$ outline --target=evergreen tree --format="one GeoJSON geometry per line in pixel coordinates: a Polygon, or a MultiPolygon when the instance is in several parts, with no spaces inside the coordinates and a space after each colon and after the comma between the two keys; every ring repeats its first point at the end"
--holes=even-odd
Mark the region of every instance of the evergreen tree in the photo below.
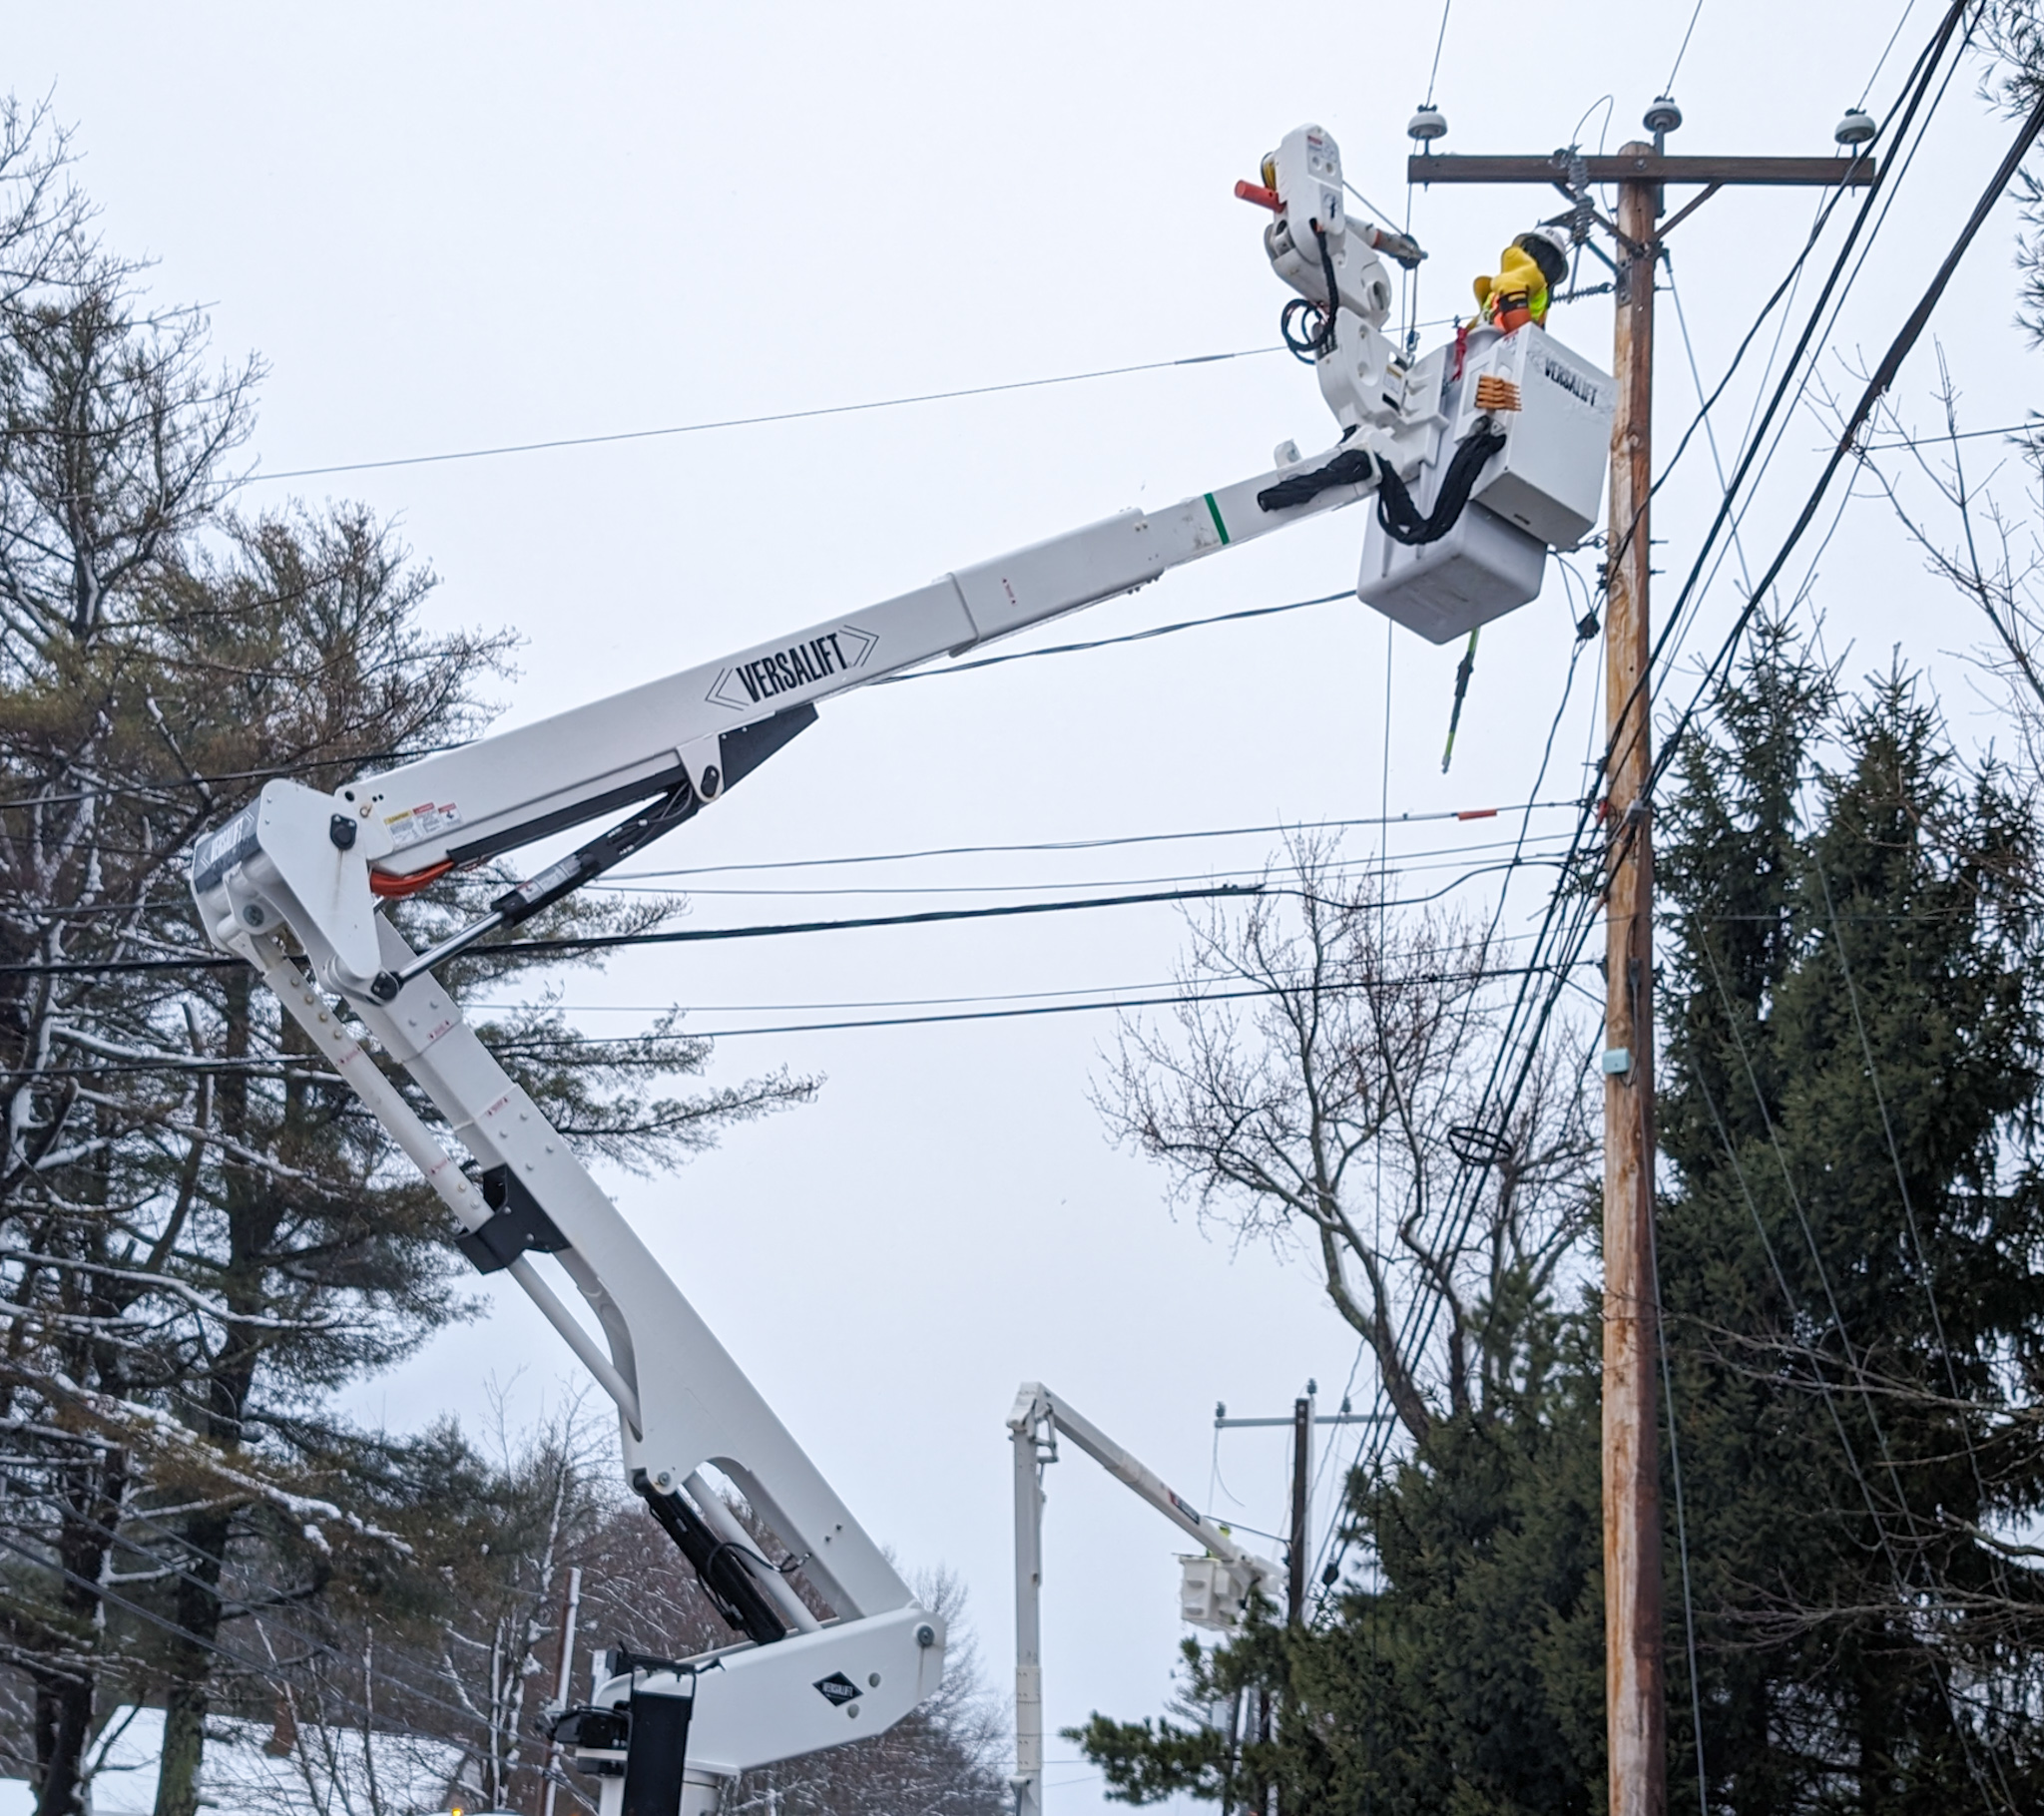
{"type": "Polygon", "coordinates": [[[1666,850],[1672,1020],[1661,1138],[1670,1163],[1659,1248],[1704,1655],[1708,1751],[1720,1802],[1729,1809],[2021,1807],[2040,1793],[2036,1700],[2041,1581],[2011,1544],[2044,1502],[2044,1451],[2025,1416],[2044,1333],[2043,1215],[2033,1151],[2044,1034],[2036,977],[2038,930],[2018,881],[2033,867],[2032,810],[1994,766],[1962,767],[1919,683],[1895,670],[1846,702],[1778,628],[1719,706],[1720,738],[1693,746],[1666,850]],[[1836,748],[1808,747],[1821,724],[1836,748]]]}
{"type": "MultiPolygon", "coordinates": [[[[509,634],[426,633],[419,612],[433,579],[371,515],[350,506],[237,517],[230,460],[249,435],[256,362],[215,370],[202,317],[150,305],[137,267],[91,245],[47,128],[0,108],[0,1092],[7,1124],[0,1163],[0,1424],[9,1454],[0,1516],[0,1655],[32,1685],[31,1764],[42,1816],[81,1808],[87,1743],[114,1701],[161,1700],[167,1713],[158,1816],[195,1816],[206,1713],[222,1699],[268,1701],[235,1625],[266,1605],[334,1593],[333,1578],[386,1571],[397,1540],[376,1530],[402,1496],[403,1448],[351,1429],[332,1409],[333,1390],[406,1354],[470,1305],[444,1210],[243,966],[222,963],[196,922],[185,875],[192,840],[281,774],[318,786],[477,730],[509,634]]],[[[781,1074],[691,1098],[665,1096],[667,1082],[702,1070],[710,1047],[667,1026],[628,1040],[587,1042],[545,1006],[510,1018],[508,1064],[596,1156],[642,1168],[682,1157],[734,1121],[804,1099],[811,1083],[781,1074]]],[[[415,936],[470,917],[503,876],[451,877],[397,914],[415,936]]],[[[566,906],[535,931],[633,931],[673,911],[656,902],[621,908],[566,906]]],[[[501,974],[513,961],[476,956],[445,974],[457,987],[501,974]]]]}
{"type": "MultiPolygon", "coordinates": [[[[1659,1255],[1682,1498],[1664,1456],[1672,1806],[1747,1815],[2029,1809],[2044,1799],[2044,1731],[2038,1727],[2044,1589],[2027,1536],[2044,1500],[2044,1441],[2030,1412],[2044,1355],[2044,1213],[2034,1155],[2044,1036],[2037,926],[2024,885],[2035,869],[2034,806],[1991,764],[1963,765],[1918,682],[1897,669],[1846,699],[1784,629],[1768,626],[1685,756],[1661,817],[1666,1031],[1659,1255]],[[1682,1566],[1684,1549],[1698,1643],[1691,1677],[1682,1566]]],[[[1094,1721],[1075,1735],[1130,1802],[1188,1790],[1233,1807],[1277,1784],[1281,1808],[1321,1813],[1584,1813],[1604,1805],[1598,1328],[1594,1305],[1531,1302],[1490,1334],[1509,1362],[1483,1405],[1436,1425],[1385,1478],[1351,1483],[1353,1534],[1369,1563],[1316,1630],[1258,1625],[1209,1653],[1191,1646],[1180,1721],[1094,1721]],[[1276,1706],[1275,1733],[1233,1745],[1210,1711],[1265,1697],[1276,1706]]]]}

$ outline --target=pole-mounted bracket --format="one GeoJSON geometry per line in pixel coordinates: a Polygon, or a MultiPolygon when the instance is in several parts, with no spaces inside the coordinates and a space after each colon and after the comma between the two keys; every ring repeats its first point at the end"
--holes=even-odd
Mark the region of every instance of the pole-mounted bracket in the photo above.
{"type": "Polygon", "coordinates": [[[484,1198],[496,1214],[480,1228],[457,1236],[457,1245],[482,1274],[503,1270],[527,1250],[554,1253],[567,1249],[570,1244],[523,1181],[505,1164],[484,1171],[481,1182],[484,1198]]]}

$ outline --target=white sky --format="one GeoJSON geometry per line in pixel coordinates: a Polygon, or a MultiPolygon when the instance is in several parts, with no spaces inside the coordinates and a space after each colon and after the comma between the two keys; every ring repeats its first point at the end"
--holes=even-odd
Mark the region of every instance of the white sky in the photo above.
{"type": "MultiPolygon", "coordinates": [[[[73,121],[112,243],[159,256],[158,293],[212,304],[219,349],[271,360],[256,451],[269,471],[851,402],[1273,344],[1281,291],[1230,187],[1301,119],[1334,131],[1359,189],[1401,209],[1405,117],[1424,93],[1438,11],[1219,6],[5,7],[8,82],[73,121]]],[[[997,1681],[1011,1646],[1007,1409],[1019,1379],[1043,1377],[1196,1500],[1275,1531],[1283,1511],[1282,1434],[1230,1436],[1213,1487],[1211,1409],[1281,1413],[1309,1375],[1335,1400],[1356,1350],[1301,1268],[1171,1216],[1157,1171],[1107,1146],[1087,1096],[1114,1019],[1096,1014],[730,1041],[721,1075],[783,1064],[829,1074],[819,1105],[749,1131],[673,1180],[623,1182],[619,1200],[872,1532],[909,1562],[961,1571],[997,1681]]],[[[1310,375],[1281,355],[810,422],[256,486],[252,501],[352,496],[394,515],[442,576],[435,621],[517,628],[525,640],[506,724],[767,638],[1128,505],[1158,505],[1262,470],[1275,443],[1330,438],[1310,375]]],[[[1568,663],[1573,613],[1553,582],[1545,598],[1486,633],[1450,778],[1438,771],[1455,662],[1352,604],[855,696],[661,853],[663,864],[705,864],[1358,816],[1523,800],[1568,663]]],[[[1174,910],[1152,909],[653,951],[567,984],[592,1031],[632,1027],[677,1002],[705,1029],[838,1018],[779,1006],[1147,985],[1168,976],[1183,939],[1174,910]]],[[[1439,71],[1449,150],[1542,152],[1581,134],[1617,147],[1666,78],[1692,7],[1590,0],[1559,9],[1459,0],[1439,71]]],[[[1160,1711],[1175,1655],[1174,1534],[1072,1454],[1049,1483],[1045,1643],[1049,1723],[1160,1711]]],[[[1858,98],[1901,8],[1708,0],[1676,88],[1690,121],[1670,150],[1825,154],[1838,110],[1858,98]]],[[[1852,674],[1904,657],[1933,664],[1969,738],[1994,729],[1951,658],[1980,634],[1868,501],[1828,547],[1815,596],[1852,674]]],[[[1847,305],[1837,347],[1862,367],[1878,358],[2007,143],[1962,75],[1847,305]]],[[[1677,234],[1675,269],[1708,383],[1795,252],[1813,195],[1721,195],[1677,234]]],[[[1363,523],[1354,511],[1210,563],[1045,633],[1043,643],[1332,592],[1351,583],[1363,523]]],[[[533,1409],[568,1365],[522,1300],[500,1293],[490,1322],[447,1336],[363,1402],[394,1425],[483,1410],[485,1378],[515,1373],[533,1409]]],[[[2008,215],[1985,231],[1936,321],[1975,426],[2018,419],[2037,393],[2015,312],[2008,215]]],[[[1272,839],[1051,856],[1021,854],[852,873],[723,878],[726,885],[1004,885],[1254,867],[1272,839]]],[[[1468,279],[1556,197],[1440,188],[1415,198],[1423,319],[1468,307],[1468,279]]],[[[1798,507],[1824,438],[1807,416],[1790,432],[1750,526],[1756,568],[1798,507]]],[[[1661,565],[1679,573],[1716,498],[1701,445],[1663,496],[1661,565]]],[[[701,924],[869,912],[890,898],[702,896],[701,924]]],[[[1665,296],[1659,425],[1670,450],[1696,400],[1665,296]]],[[[1595,703],[1579,685],[1546,793],[1576,793],[1595,703]]],[[[1602,297],[1556,312],[1561,337],[1608,360],[1609,306],[1602,297]]],[[[1506,823],[1402,830],[1391,851],[1473,851],[1506,823]]],[[[1098,1783],[1076,1764],[1049,1772],[1052,1816],[1095,1808],[1098,1783]]],[[[1920,4],[1873,96],[1883,110],[1936,9],[1920,4]]],[[[1928,423],[1929,345],[1906,367],[1899,398],[1928,423]]],[[[1690,651],[1714,648],[1737,598],[1722,580],[1690,651]]],[[[1729,393],[1727,453],[1755,395],[1756,370],[1729,393]]],[[[1520,932],[1545,883],[1521,878],[1504,930],[1520,932]]]]}

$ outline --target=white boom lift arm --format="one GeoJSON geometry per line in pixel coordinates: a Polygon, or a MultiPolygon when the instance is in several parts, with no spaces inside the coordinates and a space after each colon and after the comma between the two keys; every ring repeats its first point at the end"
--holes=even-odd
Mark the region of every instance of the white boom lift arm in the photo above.
{"type": "Polygon", "coordinates": [[[937,1687],[945,1636],[555,1129],[484,1047],[432,975],[433,966],[487,935],[509,929],[711,804],[812,721],[822,699],[1139,588],[1174,568],[1348,504],[1395,480],[1420,482],[1461,407],[1440,352],[1407,371],[1381,332],[1391,287],[1362,230],[1346,230],[1337,151],[1323,132],[1298,129],[1265,165],[1271,260],[1322,323],[1311,355],[1343,439],[1324,459],[1300,462],[1286,445],[1280,467],[1152,513],[1130,511],[580,708],[321,793],[282,779],[197,846],[190,882],[213,941],[248,960],[433,1186],[461,1226],[460,1246],[482,1272],[508,1271],[618,1405],[625,1473],[701,1577],[740,1641],[691,1661],[620,1656],[589,1707],[566,1714],[556,1735],[579,1768],[600,1773],[603,1816],[699,1816],[734,1773],[884,1729],[937,1687]],[[496,900],[487,916],[421,955],[408,948],[377,907],[444,874],[624,809],[624,819],[496,900]],[[414,1113],[357,1041],[358,1029],[410,1076],[444,1120],[444,1138],[414,1113]],[[768,1557],[702,1473],[713,1466],[738,1487],[782,1554],[768,1557]],[[593,1331],[534,1266],[533,1253],[551,1254],[594,1318],[593,1331]],[[796,1568],[832,1612],[819,1619],[787,1580],[796,1568]]]}
{"type": "Polygon", "coordinates": [[[1056,1438],[1062,1434],[1202,1547],[1200,1554],[1182,1555],[1181,1612],[1192,1624],[1228,1631],[1242,1624],[1251,1594],[1278,1575],[1278,1566],[1240,1547],[1221,1526],[1192,1507],[1153,1472],[1041,1383],[1022,1383],[1007,1422],[1013,1446],[1016,1613],[1015,1730],[1016,1743],[1015,1816],[1042,1816],[1043,1747],[1041,1622],[1043,1468],[1057,1459],[1056,1438]]]}

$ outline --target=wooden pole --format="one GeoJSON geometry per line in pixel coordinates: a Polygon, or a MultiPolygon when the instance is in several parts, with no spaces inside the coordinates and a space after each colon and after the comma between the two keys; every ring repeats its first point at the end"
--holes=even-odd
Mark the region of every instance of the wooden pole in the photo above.
{"type": "MultiPolygon", "coordinates": [[[[1648,675],[1653,298],[1659,239],[1719,189],[1734,186],[1868,187],[1879,175],[1873,159],[1676,158],[1636,141],[1612,156],[1582,160],[1588,184],[1618,183],[1618,227],[1619,251],[1606,646],[1609,758],[1605,782],[1607,973],[1605,1137],[1603,1495],[1610,1809],[1613,1816],[1666,1816],[1666,1780],[1656,1372],[1660,1338],[1652,1265],[1654,1119],[1651,835],[1644,794],[1650,763],[1648,675]],[[1662,189],[1669,184],[1699,185],[1702,194],[1659,227],[1662,189]]],[[[1571,154],[1533,157],[1412,156],[1407,181],[1417,185],[1485,183],[1553,186],[1570,195],[1571,154]]]]}
{"type": "MultiPolygon", "coordinates": [[[[1606,641],[1609,755],[1606,781],[1607,924],[1602,1446],[1610,1816],[1666,1816],[1666,1776],[1656,1365],[1659,1337],[1652,1269],[1654,1195],[1653,873],[1647,780],[1650,766],[1649,616],[1652,365],[1659,185],[1632,178],[1621,183],[1617,222],[1622,241],[1615,344],[1616,412],[1613,431],[1606,641]]],[[[1619,159],[1653,156],[1653,146],[1636,143],[1621,148],[1619,159]]]]}
{"type": "Polygon", "coordinates": [[[1287,1559],[1287,1624],[1300,1625],[1304,1619],[1309,1519],[1308,1508],[1312,1410],[1311,1398],[1299,1398],[1294,1401],[1293,1418],[1292,1472],[1287,1559]]]}

